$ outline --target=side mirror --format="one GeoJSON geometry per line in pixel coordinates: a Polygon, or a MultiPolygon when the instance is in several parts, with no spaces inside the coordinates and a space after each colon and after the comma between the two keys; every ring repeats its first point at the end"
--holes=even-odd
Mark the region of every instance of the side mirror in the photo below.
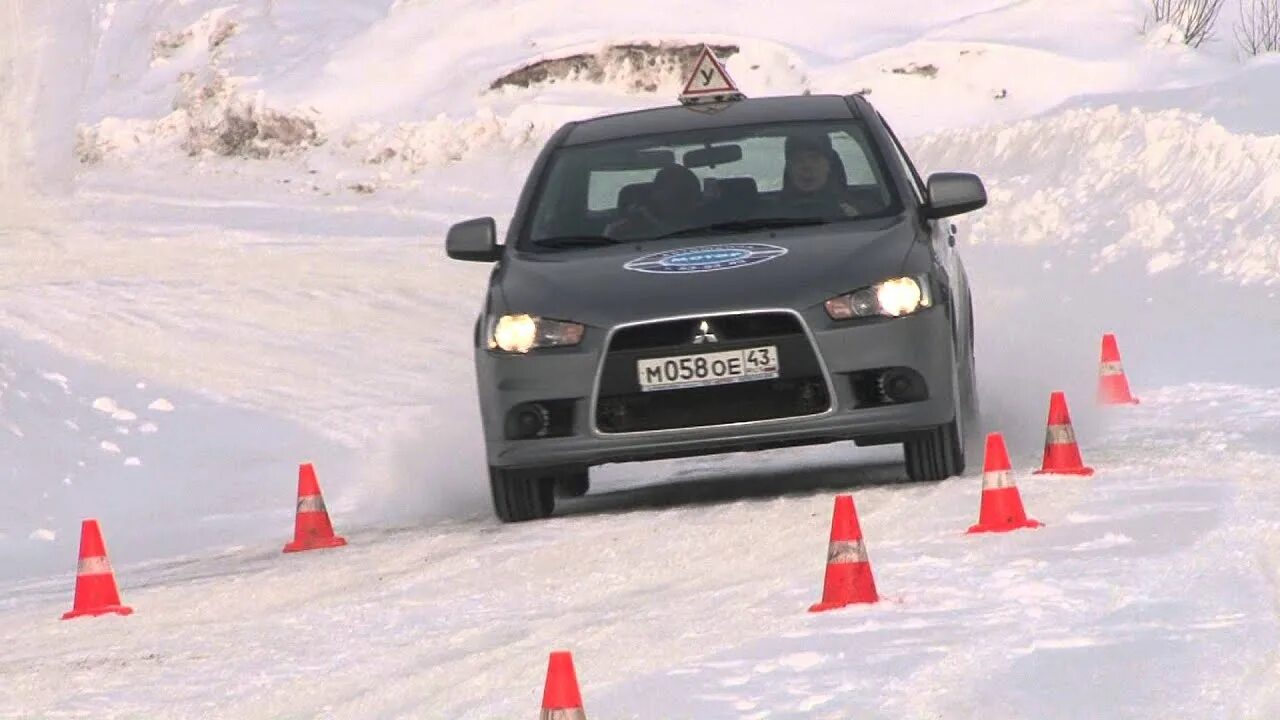
{"type": "Polygon", "coordinates": [[[487,217],[470,220],[453,225],[448,231],[446,239],[446,250],[448,257],[456,260],[482,262],[497,262],[501,257],[502,248],[497,244],[495,220],[487,217]]]}
{"type": "Polygon", "coordinates": [[[987,204],[987,194],[983,183],[976,174],[944,172],[932,174],[927,183],[929,202],[925,214],[931,219],[945,218],[973,211],[983,207],[987,204]]]}

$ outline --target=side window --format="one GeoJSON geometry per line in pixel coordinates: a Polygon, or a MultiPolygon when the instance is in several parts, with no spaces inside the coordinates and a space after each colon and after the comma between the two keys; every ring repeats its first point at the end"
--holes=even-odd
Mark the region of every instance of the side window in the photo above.
{"type": "Polygon", "coordinates": [[[875,185],[877,180],[864,148],[859,141],[846,132],[836,132],[831,134],[832,147],[841,160],[846,174],[847,184],[852,185],[875,185]]]}
{"type": "Polygon", "coordinates": [[[924,202],[927,197],[926,187],[919,174],[906,153],[896,135],[881,115],[881,121],[893,142],[894,156],[899,164],[910,179],[918,200],[924,202]]]}

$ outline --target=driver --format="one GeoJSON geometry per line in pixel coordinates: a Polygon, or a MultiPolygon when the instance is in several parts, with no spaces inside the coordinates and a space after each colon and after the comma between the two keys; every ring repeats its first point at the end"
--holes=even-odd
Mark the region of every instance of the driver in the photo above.
{"type": "Polygon", "coordinates": [[[785,166],[782,196],[784,206],[800,214],[824,218],[841,217],[856,217],[859,212],[845,182],[843,164],[833,149],[829,135],[825,132],[796,133],[787,137],[784,150],[785,166]]]}
{"type": "Polygon", "coordinates": [[[636,205],[625,210],[624,216],[606,227],[605,234],[610,237],[632,238],[652,236],[685,228],[692,224],[702,198],[701,182],[691,170],[679,164],[671,164],[663,167],[656,174],[647,197],[636,205]]]}

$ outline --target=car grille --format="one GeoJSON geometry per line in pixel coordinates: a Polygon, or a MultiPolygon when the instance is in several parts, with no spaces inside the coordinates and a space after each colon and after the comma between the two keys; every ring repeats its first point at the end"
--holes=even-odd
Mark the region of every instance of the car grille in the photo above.
{"type": "MultiPolygon", "coordinates": [[[[610,351],[649,349],[672,349],[691,344],[701,322],[705,318],[691,318],[631,326],[617,330],[610,344],[610,351]]],[[[778,313],[753,314],[705,317],[714,324],[715,333],[720,343],[742,340],[758,340],[782,336],[792,336],[805,337],[799,318],[793,315],[778,313]]],[[[704,344],[695,349],[707,349],[704,344]]]]}
{"type": "Polygon", "coordinates": [[[707,317],[717,342],[694,343],[702,318],[657,322],[623,328],[613,335],[602,367],[595,416],[597,428],[604,433],[624,433],[712,426],[820,414],[832,407],[828,386],[813,346],[798,317],[787,313],[755,313],[707,317]],[[778,378],[712,386],[642,392],[636,371],[638,360],[749,348],[764,345],[777,346],[781,373],[778,378]]]}

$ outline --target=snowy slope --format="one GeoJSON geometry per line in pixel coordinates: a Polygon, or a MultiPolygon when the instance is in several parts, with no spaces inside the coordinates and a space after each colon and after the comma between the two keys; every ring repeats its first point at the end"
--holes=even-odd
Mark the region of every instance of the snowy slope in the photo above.
{"type": "Polygon", "coordinates": [[[0,86],[12,94],[0,131],[0,454],[9,491],[0,506],[1,718],[84,714],[103,717],[510,717],[535,712],[547,650],[573,648],[591,717],[949,717],[1274,717],[1280,714],[1275,586],[1279,498],[1269,482],[1280,434],[1280,304],[1280,127],[1273,102],[1274,58],[1239,64],[1221,44],[1196,53],[1170,41],[1166,27],[1144,34],[1138,0],[857,3],[734,3],[734,10],[672,2],[586,7],[561,1],[101,2],[50,5],[11,0],[2,7],[0,86]],[[985,424],[1008,435],[1029,511],[1048,527],[1003,538],[964,538],[977,507],[978,479],[902,487],[896,452],[845,446],[601,468],[592,493],[547,523],[501,528],[488,516],[469,351],[470,330],[488,268],[447,262],[440,246],[449,222],[479,214],[505,218],[539,142],[565,118],[671,101],[674,73],[610,64],[599,79],[488,91],[497,78],[530,63],[632,43],[735,44],[728,68],[750,94],[867,89],[927,170],[974,169],[989,182],[993,205],[959,223],[975,287],[985,424]],[[885,603],[815,618],[802,612],[818,593],[832,493],[854,490],[885,603]],[[99,515],[132,617],[58,623],[69,602],[78,520],[99,515]],[[286,558],[295,463],[313,459],[347,549],[286,558]],[[1049,390],[1066,389],[1094,480],[1033,478],[1049,390]],[[1099,334],[1116,330],[1143,406],[1105,415],[1089,407],[1099,334]],[[227,119],[256,121],[272,138],[218,154],[227,119]],[[13,69],[42,68],[40,84],[13,69]]]}

